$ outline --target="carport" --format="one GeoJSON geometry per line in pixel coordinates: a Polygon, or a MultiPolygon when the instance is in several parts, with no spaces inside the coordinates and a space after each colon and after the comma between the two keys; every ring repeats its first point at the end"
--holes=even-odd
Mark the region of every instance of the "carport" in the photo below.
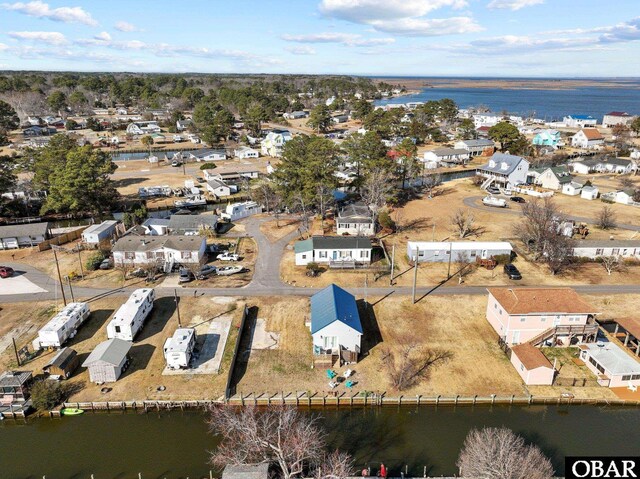
{"type": "Polygon", "coordinates": [[[621,318],[615,320],[616,325],[613,335],[623,343],[625,347],[630,349],[636,356],[640,356],[640,320],[635,318],[621,318]]]}

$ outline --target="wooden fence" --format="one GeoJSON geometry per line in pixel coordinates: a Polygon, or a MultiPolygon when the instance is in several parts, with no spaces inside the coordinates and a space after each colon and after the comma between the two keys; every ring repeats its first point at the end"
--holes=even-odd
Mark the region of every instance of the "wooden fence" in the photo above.
{"type": "MultiPolygon", "coordinates": [[[[607,399],[601,398],[587,398],[528,396],[500,396],[496,395],[484,396],[443,396],[403,395],[390,397],[384,392],[358,392],[353,394],[346,392],[297,392],[285,393],[240,393],[229,397],[216,400],[203,400],[181,401],[161,400],[90,402],[64,402],[63,407],[82,409],[86,411],[96,411],[135,410],[144,412],[177,409],[204,409],[214,404],[225,404],[237,406],[280,406],[284,405],[302,407],[329,407],[372,406],[376,407],[393,406],[474,406],[511,405],[523,406],[532,405],[588,405],[640,407],[640,400],[607,399]]],[[[51,416],[59,415],[59,411],[50,411],[51,416]]]]}
{"type": "Polygon", "coordinates": [[[248,308],[245,304],[243,311],[240,325],[237,336],[233,354],[230,365],[225,389],[225,399],[228,399],[231,395],[231,385],[238,356],[240,345],[245,327],[246,321],[248,314],[248,308]]]}
{"type": "Polygon", "coordinates": [[[50,249],[52,244],[58,246],[75,240],[81,237],[82,232],[90,225],[86,225],[75,230],[61,235],[56,236],[48,240],[46,240],[38,244],[38,251],[44,251],[50,249]]]}
{"type": "Polygon", "coordinates": [[[556,376],[553,383],[554,386],[577,387],[600,387],[600,385],[596,379],[584,378],[570,378],[566,377],[556,376]]]}

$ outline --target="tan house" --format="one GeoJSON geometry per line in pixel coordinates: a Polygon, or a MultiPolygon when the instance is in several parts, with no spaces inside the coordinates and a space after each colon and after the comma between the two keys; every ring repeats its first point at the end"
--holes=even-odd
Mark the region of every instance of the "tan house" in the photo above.
{"type": "Polygon", "coordinates": [[[554,378],[555,370],[553,366],[550,362],[539,349],[529,343],[525,343],[514,346],[511,350],[511,363],[522,378],[526,385],[552,385],[554,378]]]}

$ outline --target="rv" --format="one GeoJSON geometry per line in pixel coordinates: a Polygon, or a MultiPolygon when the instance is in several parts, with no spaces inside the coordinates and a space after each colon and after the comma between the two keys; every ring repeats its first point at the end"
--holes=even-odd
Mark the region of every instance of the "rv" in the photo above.
{"type": "Polygon", "coordinates": [[[82,303],[70,303],[66,306],[57,314],[38,332],[38,336],[33,342],[33,347],[37,350],[45,348],[60,348],[67,339],[74,337],[79,327],[90,315],[90,311],[88,303],[80,302],[82,303]]]}
{"type": "Polygon", "coordinates": [[[505,199],[499,198],[492,196],[487,196],[483,198],[482,203],[487,206],[504,208],[508,207],[505,199]]]}
{"type": "Polygon", "coordinates": [[[118,310],[107,326],[107,335],[110,340],[116,338],[131,342],[135,336],[142,328],[146,319],[153,308],[153,304],[155,297],[155,290],[148,288],[136,289],[129,298],[118,310]]]}
{"type": "Polygon", "coordinates": [[[188,368],[190,361],[196,342],[196,334],[194,328],[180,328],[175,331],[174,335],[166,340],[163,349],[167,367],[173,369],[188,368]]]}
{"type": "Polygon", "coordinates": [[[254,214],[258,214],[262,212],[262,207],[252,200],[244,202],[228,204],[225,211],[221,213],[222,219],[232,222],[233,221],[250,216],[254,214]]]}

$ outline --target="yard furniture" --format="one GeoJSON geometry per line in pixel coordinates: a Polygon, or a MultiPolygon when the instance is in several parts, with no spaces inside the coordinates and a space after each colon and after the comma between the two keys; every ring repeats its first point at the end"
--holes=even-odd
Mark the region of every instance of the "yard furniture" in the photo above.
{"type": "Polygon", "coordinates": [[[338,385],[338,383],[333,381],[330,381],[329,383],[329,387],[332,389],[336,388],[338,385]]]}
{"type": "Polygon", "coordinates": [[[354,372],[350,369],[347,369],[344,373],[344,377],[347,378],[349,378],[353,373],[354,372]]]}
{"type": "Polygon", "coordinates": [[[353,387],[355,384],[355,382],[351,380],[347,380],[349,381],[346,381],[345,386],[349,389],[353,388],[353,387]]]}
{"type": "Polygon", "coordinates": [[[328,378],[331,380],[334,379],[337,375],[338,374],[334,371],[330,369],[327,369],[326,373],[328,378]]]}

